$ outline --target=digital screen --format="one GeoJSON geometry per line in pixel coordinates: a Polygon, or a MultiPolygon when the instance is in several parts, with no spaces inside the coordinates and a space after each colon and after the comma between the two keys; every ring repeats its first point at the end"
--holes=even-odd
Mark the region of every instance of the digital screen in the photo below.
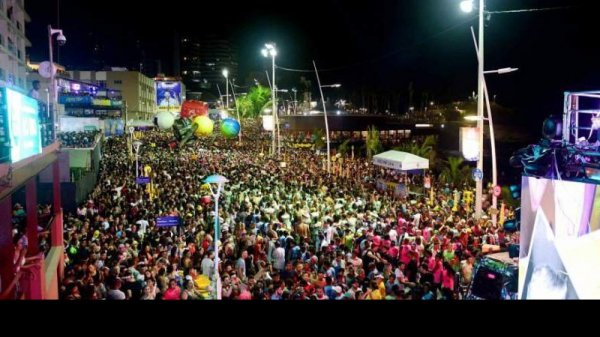
{"type": "Polygon", "coordinates": [[[4,138],[9,142],[4,142],[3,146],[10,148],[10,162],[14,163],[35,155],[42,153],[41,128],[39,113],[39,104],[36,100],[11,89],[7,88],[2,89],[2,99],[4,103],[2,114],[4,115],[6,124],[4,127],[5,133],[4,138]]]}
{"type": "Polygon", "coordinates": [[[159,111],[178,112],[180,111],[182,103],[182,86],[181,82],[160,81],[156,81],[157,105],[159,111]]]}
{"type": "Polygon", "coordinates": [[[522,189],[520,254],[519,259],[519,298],[524,299],[600,299],[600,186],[571,181],[553,180],[524,177],[522,189]]]}

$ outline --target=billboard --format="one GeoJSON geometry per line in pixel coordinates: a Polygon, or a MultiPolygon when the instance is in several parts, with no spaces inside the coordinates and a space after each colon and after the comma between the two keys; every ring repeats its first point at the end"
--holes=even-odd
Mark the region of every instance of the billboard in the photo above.
{"type": "Polygon", "coordinates": [[[523,177],[522,193],[519,269],[519,298],[524,299],[600,299],[600,185],[558,180],[539,179],[530,177],[523,177]]]}
{"type": "Polygon", "coordinates": [[[14,163],[35,155],[42,154],[42,147],[41,126],[38,101],[18,92],[8,88],[0,88],[0,95],[1,109],[0,142],[2,149],[1,153],[2,157],[1,162],[9,162],[14,163]]]}
{"type": "Polygon", "coordinates": [[[156,100],[159,112],[179,112],[181,108],[182,102],[182,83],[174,81],[155,81],[156,90],[157,96],[157,100],[156,100]]]}

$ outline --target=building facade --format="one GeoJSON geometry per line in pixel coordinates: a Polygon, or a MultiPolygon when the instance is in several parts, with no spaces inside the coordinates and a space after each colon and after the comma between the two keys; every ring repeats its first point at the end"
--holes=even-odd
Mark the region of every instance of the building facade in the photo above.
{"type": "Polygon", "coordinates": [[[126,108],[128,120],[150,120],[157,111],[157,100],[155,84],[153,79],[148,77],[137,71],[129,71],[125,69],[115,69],[112,71],[100,71],[96,72],[86,71],[73,71],[69,72],[71,77],[75,80],[90,83],[97,85],[101,88],[110,88],[120,92],[126,108]]]}
{"type": "Polygon", "coordinates": [[[25,48],[31,46],[30,41],[26,38],[25,24],[31,20],[25,9],[24,4],[24,0],[0,0],[0,83],[24,92],[27,90],[27,74],[26,53],[25,48]]]}
{"type": "Polygon", "coordinates": [[[234,79],[238,77],[238,63],[237,48],[228,40],[219,38],[215,36],[210,36],[199,38],[188,36],[182,36],[180,42],[180,62],[181,76],[185,85],[186,85],[188,98],[193,99],[211,100],[216,99],[225,94],[225,80],[222,73],[224,68],[229,70],[229,79],[234,79]]]}

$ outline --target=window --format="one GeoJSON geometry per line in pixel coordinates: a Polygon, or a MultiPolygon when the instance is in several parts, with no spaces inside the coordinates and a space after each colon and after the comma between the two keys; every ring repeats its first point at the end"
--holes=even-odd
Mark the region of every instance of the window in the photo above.
{"type": "Polygon", "coordinates": [[[113,83],[117,85],[121,85],[122,84],[122,80],[114,80],[113,83]]]}

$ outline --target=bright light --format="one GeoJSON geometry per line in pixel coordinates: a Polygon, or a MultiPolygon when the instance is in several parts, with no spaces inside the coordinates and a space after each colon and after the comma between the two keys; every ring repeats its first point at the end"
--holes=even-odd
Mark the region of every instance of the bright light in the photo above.
{"type": "Polygon", "coordinates": [[[432,100],[430,103],[430,106],[434,106],[434,102],[432,100]]]}
{"type": "Polygon", "coordinates": [[[229,72],[227,69],[224,69],[222,73],[224,77],[228,78],[229,72]]]}
{"type": "Polygon", "coordinates": [[[271,49],[270,51],[270,55],[273,57],[277,56],[277,51],[275,49],[271,49]]]}
{"type": "Polygon", "coordinates": [[[275,48],[273,44],[269,43],[265,44],[266,49],[269,49],[270,50],[275,48]]]}
{"type": "Polygon", "coordinates": [[[338,114],[336,115],[340,115],[341,113],[342,112],[338,110],[336,113],[338,114]]]}
{"type": "Polygon", "coordinates": [[[460,133],[460,144],[461,152],[466,161],[475,161],[479,160],[480,153],[479,144],[479,128],[461,128],[460,133]]]}
{"type": "Polygon", "coordinates": [[[442,129],[445,128],[445,124],[441,124],[441,127],[442,129]]]}
{"type": "Polygon", "coordinates": [[[475,122],[479,121],[481,119],[477,116],[465,116],[464,118],[466,121],[475,122]]]}
{"type": "Polygon", "coordinates": [[[262,54],[264,57],[268,57],[269,55],[269,54],[268,50],[264,49],[262,49],[262,54]]]}
{"type": "Polygon", "coordinates": [[[431,124],[416,124],[415,127],[418,128],[431,128],[434,126],[431,124]]]}
{"type": "Polygon", "coordinates": [[[592,117],[592,128],[595,130],[600,130],[600,116],[594,116],[596,117],[592,117]]]}
{"type": "Polygon", "coordinates": [[[462,11],[466,13],[470,13],[473,11],[474,7],[474,5],[473,0],[465,0],[460,3],[460,7],[462,11]]]}

